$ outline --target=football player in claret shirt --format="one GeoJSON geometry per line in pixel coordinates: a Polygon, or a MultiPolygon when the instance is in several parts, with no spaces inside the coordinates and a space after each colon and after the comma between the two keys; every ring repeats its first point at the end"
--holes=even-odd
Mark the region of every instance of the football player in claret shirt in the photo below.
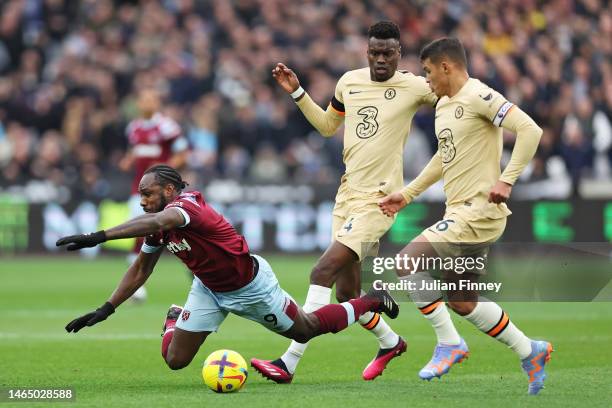
{"type": "MultiPolygon", "coordinates": [[[[336,297],[339,303],[359,296],[361,291],[360,272],[361,260],[377,253],[379,239],[393,225],[394,218],[386,217],[378,208],[378,201],[403,185],[403,151],[415,112],[422,106],[434,106],[437,98],[427,85],[425,78],[397,69],[401,54],[399,29],[393,22],[381,21],[371,26],[368,32],[367,67],[346,72],[338,81],[331,101],[326,110],[318,106],[302,88],[295,73],[283,64],[277,64],[273,71],[273,76],[282,88],[289,93],[306,118],[323,136],[331,137],[344,122],[343,158],[346,168],[335,199],[332,226],[332,242],[311,271],[309,289],[303,309],[311,311],[330,303],[332,285],[336,284],[336,297]]],[[[370,381],[382,374],[389,361],[406,350],[406,342],[392,330],[380,315],[368,312],[359,319],[360,324],[378,339],[379,352],[363,371],[363,378],[370,381]]],[[[307,346],[294,341],[280,358],[272,361],[251,359],[253,366],[265,377],[279,383],[291,382],[297,366],[307,346]],[[278,368],[271,373],[265,368],[274,365],[278,368]],[[279,369],[284,375],[276,375],[279,369]]]]}
{"type": "Polygon", "coordinates": [[[118,226],[93,233],[65,237],[57,241],[58,246],[66,245],[69,251],[92,247],[108,240],[147,236],[140,253],[108,300],[96,310],[75,319],[66,326],[67,332],[75,332],[104,320],[145,282],[152,272],[164,247],[180,259],[194,274],[193,284],[184,307],[172,306],[167,313],[162,340],[162,355],[170,369],[181,369],[189,364],[209,334],[216,331],[230,312],[245,318],[258,322],[267,328],[291,339],[304,342],[318,335],[342,330],[368,312],[383,312],[395,319],[400,308],[387,292],[372,290],[362,297],[337,305],[328,305],[312,313],[305,313],[280,286],[271,267],[264,258],[250,253],[246,242],[223,217],[212,209],[197,191],[182,193],[186,185],[177,170],[165,165],[157,165],[146,170],[139,184],[141,205],[146,213],[118,226]]]}
{"type": "MultiPolygon", "coordinates": [[[[388,216],[393,216],[434,183],[442,179],[447,200],[444,218],[425,230],[403,249],[402,253],[409,257],[465,257],[486,259],[489,245],[499,239],[505,229],[507,216],[511,214],[506,204],[513,185],[536,152],[542,131],[530,117],[502,95],[468,74],[464,48],[458,39],[445,38],[434,41],[421,51],[421,62],[431,88],[440,98],[436,108],[435,130],[438,141],[438,150],[423,171],[405,188],[381,200],[380,207],[388,216]],[[502,127],[516,134],[516,141],[509,163],[501,173],[502,127]]],[[[476,291],[448,290],[448,306],[488,335],[506,345],[516,353],[529,380],[528,393],[534,395],[540,391],[546,376],[544,368],[550,357],[552,346],[548,342],[531,340],[511,321],[507,313],[496,303],[478,295],[476,291]]],[[[418,373],[425,381],[446,374],[453,364],[460,362],[468,353],[468,346],[455,329],[439,290],[419,292],[420,283],[408,294],[433,327],[438,339],[432,360],[418,373]]],[[[427,271],[404,269],[397,271],[402,280],[432,280],[427,271]]],[[[482,269],[469,272],[447,273],[444,278],[451,281],[477,281],[482,269]]]]}
{"type": "MultiPolygon", "coordinates": [[[[140,204],[140,197],[138,193],[138,185],[145,171],[154,164],[166,164],[179,169],[186,163],[188,151],[188,141],[182,134],[180,126],[171,118],[160,111],[162,101],[159,92],[153,88],[144,88],[138,92],[137,103],[140,116],[129,123],[126,130],[129,146],[128,151],[119,164],[120,168],[124,171],[134,171],[134,178],[131,185],[131,196],[128,203],[131,217],[135,217],[143,213],[140,204]]],[[[129,263],[133,262],[140,250],[143,240],[139,238],[135,240],[132,253],[128,258],[129,263]]],[[[143,285],[131,299],[142,302],[146,297],[146,292],[143,285]]]]}

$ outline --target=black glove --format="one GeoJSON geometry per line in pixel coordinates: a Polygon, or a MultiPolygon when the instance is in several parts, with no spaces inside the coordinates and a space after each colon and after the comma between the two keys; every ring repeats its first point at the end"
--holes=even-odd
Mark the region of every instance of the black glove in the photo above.
{"type": "Polygon", "coordinates": [[[102,321],[106,320],[107,317],[114,313],[115,309],[113,305],[109,302],[107,302],[99,308],[94,311],[82,316],[75,319],[68,323],[65,328],[68,333],[72,332],[76,333],[84,327],[87,326],[92,326],[102,321]]]}
{"type": "Polygon", "coordinates": [[[68,244],[67,249],[69,251],[73,251],[85,248],[93,247],[107,240],[105,231],[103,230],[96,232],[87,234],[75,235],[65,237],[61,238],[56,242],[56,246],[60,246],[68,244]]]}

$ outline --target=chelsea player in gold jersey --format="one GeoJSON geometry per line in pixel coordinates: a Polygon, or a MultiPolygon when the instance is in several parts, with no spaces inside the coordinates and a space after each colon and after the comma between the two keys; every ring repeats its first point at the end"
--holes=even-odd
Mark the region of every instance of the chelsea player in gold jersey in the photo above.
{"type": "MultiPolygon", "coordinates": [[[[381,200],[380,207],[385,214],[393,216],[432,184],[442,179],[447,200],[443,219],[424,231],[402,250],[402,254],[411,257],[486,256],[489,244],[497,240],[505,229],[507,216],[511,213],[505,203],[508,199],[513,185],[536,151],[542,131],[528,115],[497,92],[478,80],[468,76],[465,49],[457,39],[443,38],[428,44],[421,52],[421,61],[430,87],[440,99],[436,106],[435,130],[438,141],[438,150],[423,171],[407,187],[381,200]],[[516,134],[516,140],[510,161],[502,173],[500,169],[502,146],[502,127],[516,134]]],[[[532,340],[516,327],[499,305],[472,292],[462,291],[447,291],[448,304],[455,312],[469,321],[482,331],[506,345],[517,354],[529,379],[528,393],[533,395],[539,392],[546,377],[544,369],[553,347],[549,342],[532,340]]],[[[431,360],[419,373],[420,377],[428,380],[446,374],[452,365],[461,361],[468,355],[468,347],[455,328],[439,291],[429,291],[425,294],[416,290],[408,292],[416,305],[433,326],[439,341],[431,360]]],[[[399,279],[427,281],[432,279],[427,271],[406,269],[398,270],[399,279]]],[[[461,279],[478,280],[478,272],[461,274],[461,279]]],[[[444,279],[459,279],[452,271],[444,279]]]]}
{"type": "MultiPolygon", "coordinates": [[[[369,27],[367,57],[369,66],[347,72],[338,80],[332,100],[325,111],[318,106],[302,88],[295,73],[283,64],[277,64],[272,73],[277,82],[294,100],[307,119],[323,136],[331,137],[344,122],[344,143],[343,160],[346,166],[335,201],[333,212],[332,242],[311,271],[310,284],[303,310],[312,311],[330,303],[331,287],[336,283],[336,298],[340,302],[360,296],[360,263],[367,254],[376,253],[379,239],[392,225],[394,218],[387,217],[378,209],[378,201],[403,185],[403,165],[402,154],[414,114],[423,105],[434,106],[438,98],[429,88],[424,78],[396,69],[401,55],[399,29],[394,23],[382,21],[369,27]]],[[[379,314],[367,313],[359,319],[362,326],[374,334],[379,342],[379,351],[363,372],[363,379],[371,380],[380,375],[390,360],[406,350],[406,342],[392,330],[379,314]]],[[[307,345],[293,341],[284,355],[273,361],[251,359],[252,366],[267,378],[279,383],[291,382],[297,365],[307,345]]]]}

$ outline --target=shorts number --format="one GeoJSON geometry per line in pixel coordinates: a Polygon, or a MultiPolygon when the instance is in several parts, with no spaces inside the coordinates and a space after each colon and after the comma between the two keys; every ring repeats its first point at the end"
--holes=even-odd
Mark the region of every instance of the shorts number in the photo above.
{"type": "Polygon", "coordinates": [[[379,125],[376,119],[378,112],[377,108],[373,106],[367,106],[360,109],[357,113],[363,117],[362,121],[357,125],[356,129],[356,133],[358,137],[362,139],[366,139],[371,137],[375,135],[379,127],[379,125]]]}
{"type": "Polygon", "coordinates": [[[442,232],[446,231],[449,227],[449,223],[454,223],[454,220],[450,219],[446,220],[442,220],[437,223],[436,224],[435,228],[439,231],[442,232]]]}
{"type": "Polygon", "coordinates": [[[274,314],[266,314],[263,319],[267,322],[269,323],[273,323],[274,326],[277,326],[278,321],[276,315],[274,314]]]}

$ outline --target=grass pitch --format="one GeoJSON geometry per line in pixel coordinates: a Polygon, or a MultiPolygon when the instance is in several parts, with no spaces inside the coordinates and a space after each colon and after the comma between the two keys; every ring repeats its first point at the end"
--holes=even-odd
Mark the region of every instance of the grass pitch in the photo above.
{"type": "MultiPolygon", "coordinates": [[[[149,301],[141,305],[123,305],[106,321],[70,336],[62,329],[68,321],[99,306],[106,300],[125,270],[125,262],[122,256],[87,260],[76,257],[5,258],[0,261],[0,387],[39,388],[73,387],[77,401],[42,405],[74,407],[146,407],[232,406],[257,407],[286,406],[346,407],[398,406],[423,407],[436,406],[559,407],[572,406],[611,407],[612,400],[612,303],[506,303],[502,306],[529,337],[546,339],[555,344],[546,387],[537,398],[526,396],[527,381],[514,354],[503,346],[479,332],[469,323],[453,315],[454,321],[470,347],[471,356],[442,379],[427,383],[417,378],[417,371],[429,360],[435,341],[433,331],[412,305],[403,303],[400,317],[390,324],[409,342],[408,352],[392,362],[382,377],[370,383],[361,380],[361,371],[378,349],[374,337],[356,325],[339,334],[320,337],[310,344],[292,385],[277,385],[265,380],[251,369],[245,389],[236,394],[214,394],[201,383],[201,364],[209,353],[222,347],[236,350],[245,357],[276,358],[285,350],[289,341],[252,322],[233,316],[227,319],[218,333],[210,336],[190,366],[180,371],[169,371],[160,355],[160,332],[168,305],[185,301],[190,283],[182,263],[165,254],[148,283],[149,301]]],[[[316,258],[292,256],[268,256],[284,289],[302,303],[306,294],[309,271],[316,258]]],[[[3,403],[0,407],[43,406],[35,402],[3,403]]]]}

